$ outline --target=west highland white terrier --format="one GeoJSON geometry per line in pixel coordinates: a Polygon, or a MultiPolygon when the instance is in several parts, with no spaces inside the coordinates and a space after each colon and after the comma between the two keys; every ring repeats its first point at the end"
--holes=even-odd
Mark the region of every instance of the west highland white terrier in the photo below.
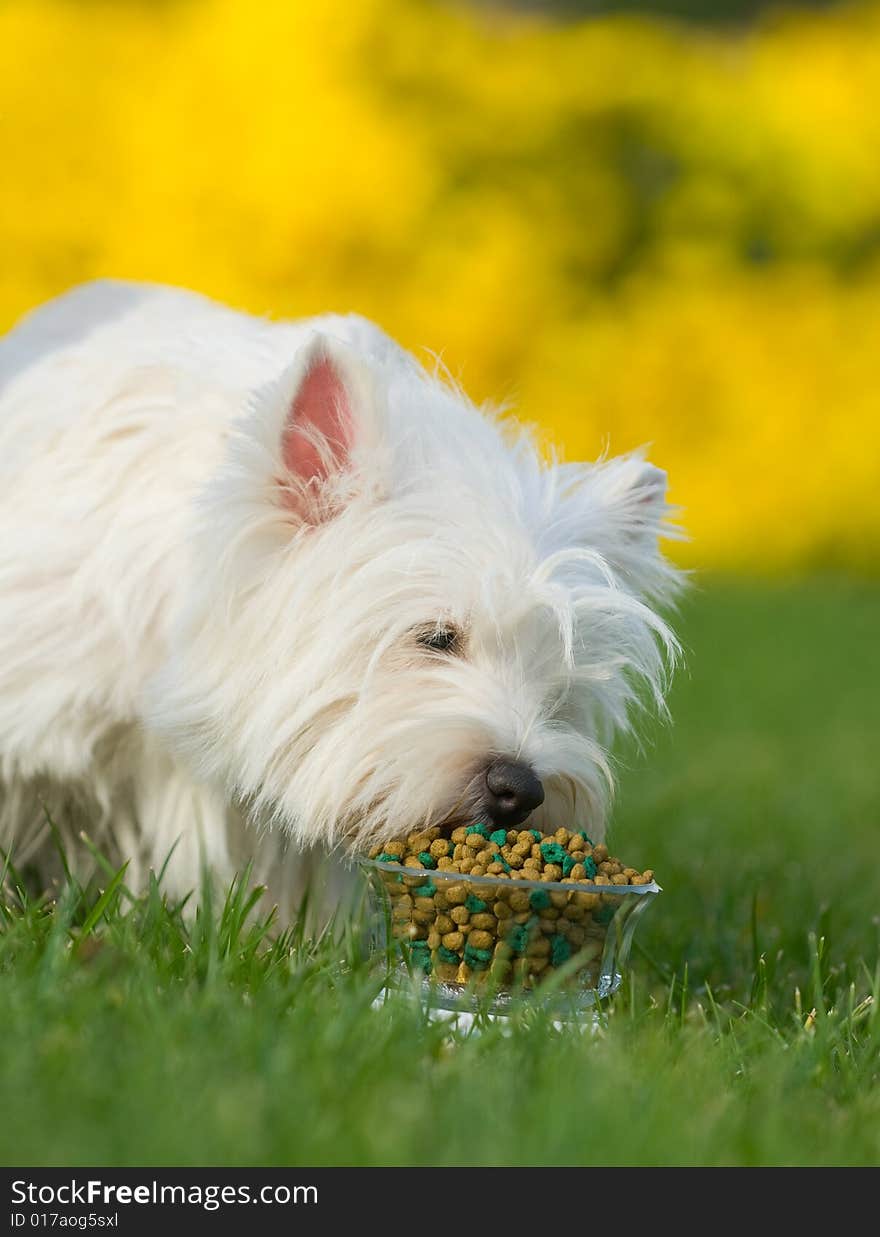
{"type": "Polygon", "coordinates": [[[16,863],[47,862],[58,842],[74,850],[81,829],[115,859],[129,859],[128,883],[141,883],[153,867],[174,895],[196,888],[206,867],[223,884],[249,860],[276,900],[291,904],[316,851],[365,847],[423,826],[490,818],[494,824],[581,827],[601,839],[611,784],[610,746],[646,699],[661,707],[676,640],[658,611],[676,590],[677,574],[657,549],[667,516],[665,476],[638,453],[590,464],[548,463],[525,428],[473,406],[453,384],[427,371],[376,326],[354,315],[278,324],[231,311],[188,291],[110,282],[85,285],[38,309],[0,342],[0,841],[16,863]]]}

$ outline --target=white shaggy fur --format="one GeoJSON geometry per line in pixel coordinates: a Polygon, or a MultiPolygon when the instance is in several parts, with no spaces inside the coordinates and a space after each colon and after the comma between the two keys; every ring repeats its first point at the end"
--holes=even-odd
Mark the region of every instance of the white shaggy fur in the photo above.
{"type": "Polygon", "coordinates": [[[0,342],[0,844],[19,862],[45,858],[52,846],[47,811],[67,840],[84,827],[99,845],[132,860],[131,883],[168,861],[165,882],[177,894],[197,886],[203,862],[224,882],[248,857],[286,902],[308,848],[365,843],[479,810],[480,777],[493,756],[522,760],[541,777],[546,796],[533,821],[576,824],[601,837],[610,784],[609,746],[643,696],[662,706],[666,666],[676,642],[653,606],[670,598],[677,578],[656,547],[665,506],[665,477],[637,454],[596,464],[547,465],[526,432],[476,409],[369,323],[351,315],[281,325],[232,312],[190,292],[101,282],[77,289],[35,312],[0,342]],[[349,430],[333,442],[306,425],[298,447],[321,461],[316,476],[295,474],[284,446],[308,377],[319,363],[332,378],[349,430]],[[462,637],[451,653],[425,650],[414,634],[453,623],[462,637]]]}

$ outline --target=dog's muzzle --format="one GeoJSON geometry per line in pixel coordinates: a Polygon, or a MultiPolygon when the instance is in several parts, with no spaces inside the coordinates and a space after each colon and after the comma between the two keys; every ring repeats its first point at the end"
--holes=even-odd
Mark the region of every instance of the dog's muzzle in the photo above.
{"type": "Polygon", "coordinates": [[[485,786],[484,801],[485,809],[495,824],[504,828],[514,828],[523,822],[531,812],[544,802],[544,786],[529,765],[497,758],[485,770],[485,786]]]}

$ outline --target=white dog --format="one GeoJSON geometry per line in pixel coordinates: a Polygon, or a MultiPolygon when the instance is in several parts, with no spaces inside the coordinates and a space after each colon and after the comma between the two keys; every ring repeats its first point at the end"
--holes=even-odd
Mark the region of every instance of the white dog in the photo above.
{"type": "Polygon", "coordinates": [[[673,593],[677,574],[657,550],[666,508],[664,475],[637,454],[594,464],[547,464],[526,432],[473,407],[459,391],[430,374],[374,325],[354,315],[278,324],[233,312],[187,291],[100,282],[79,288],[35,312],[0,342],[0,843],[19,864],[51,855],[50,816],[67,846],[84,830],[106,851],[131,860],[130,883],[165,865],[165,884],[175,894],[197,887],[205,865],[224,883],[247,859],[286,901],[309,848],[361,847],[422,826],[475,819],[582,827],[601,838],[611,779],[608,748],[642,698],[661,704],[674,638],[654,607],[673,593]]]}

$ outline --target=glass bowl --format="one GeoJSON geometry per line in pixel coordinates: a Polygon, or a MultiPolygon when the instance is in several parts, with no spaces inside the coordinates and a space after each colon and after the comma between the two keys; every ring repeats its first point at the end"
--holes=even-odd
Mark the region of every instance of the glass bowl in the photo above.
{"type": "Polygon", "coordinates": [[[451,1011],[478,1007],[501,1014],[523,998],[570,1010],[588,1008],[619,988],[637,923],[661,889],[655,882],[643,885],[595,884],[517,879],[408,868],[377,860],[360,860],[369,888],[369,950],[374,962],[388,966],[387,986],[411,986],[414,977],[421,980],[429,1004],[451,1011]]]}

